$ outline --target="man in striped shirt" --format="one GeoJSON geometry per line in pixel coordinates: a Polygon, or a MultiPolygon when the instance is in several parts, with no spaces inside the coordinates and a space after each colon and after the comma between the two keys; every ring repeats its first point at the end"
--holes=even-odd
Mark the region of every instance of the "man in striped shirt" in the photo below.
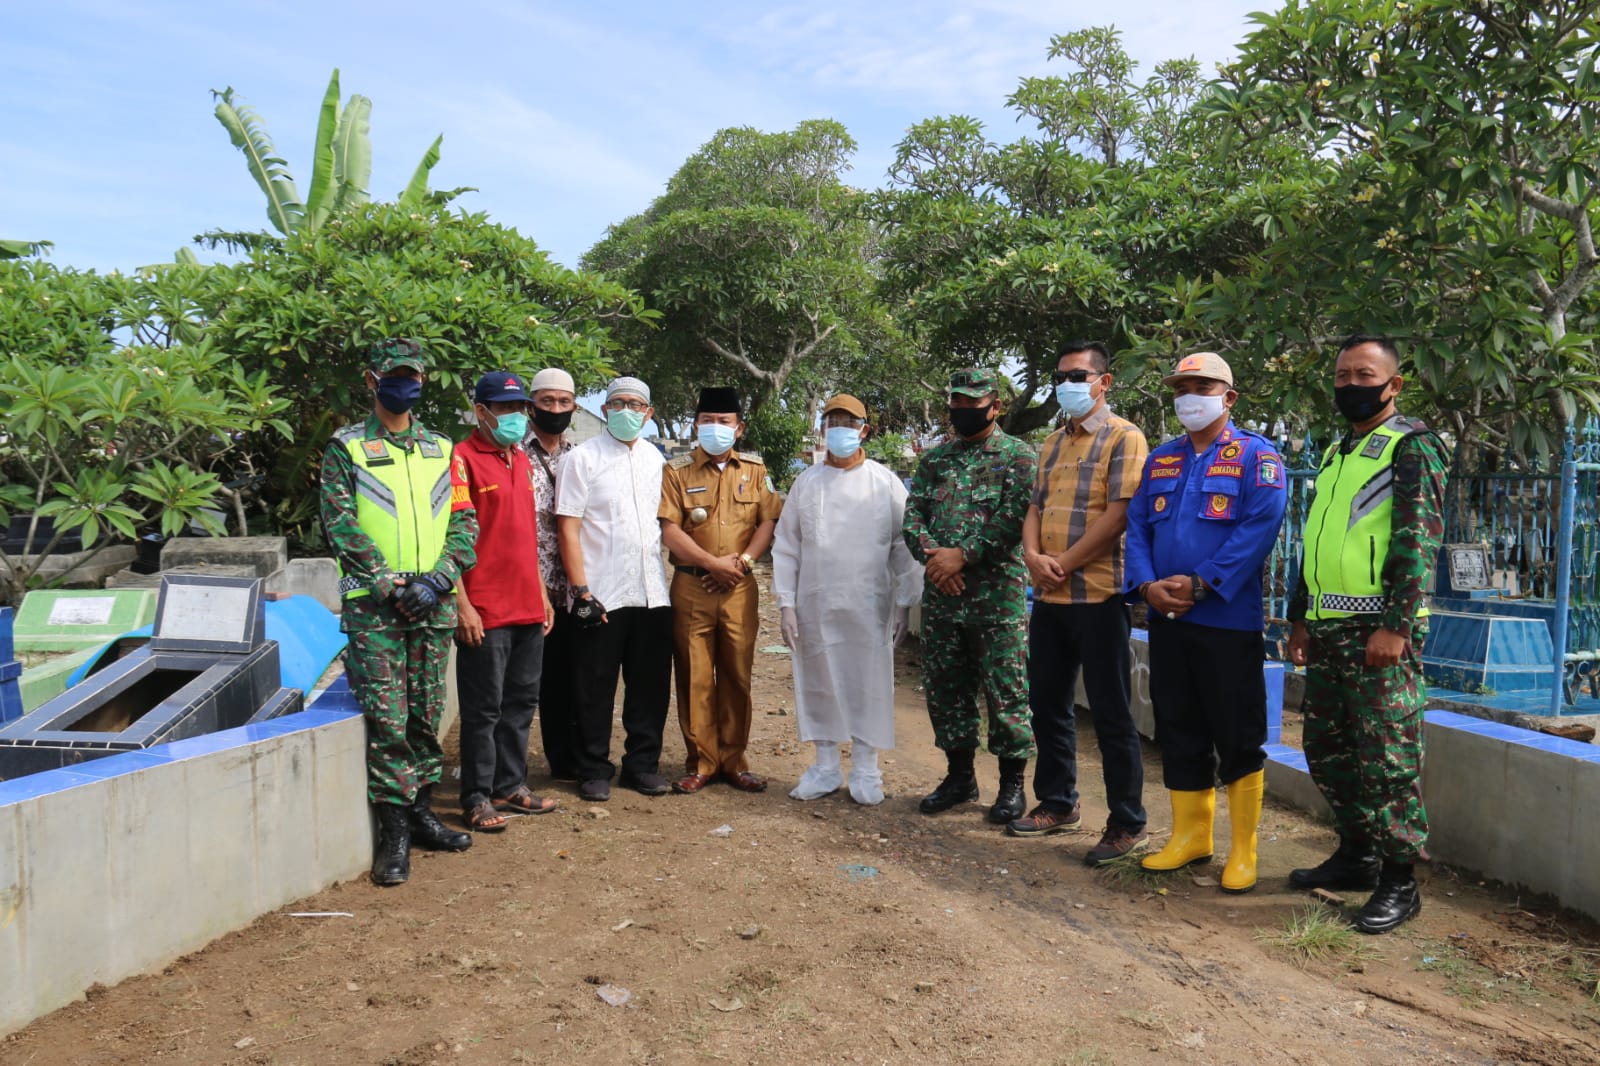
{"type": "Polygon", "coordinates": [[[1097,341],[1079,341],[1065,347],[1054,376],[1057,399],[1068,422],[1047,439],[1041,451],[1032,500],[1022,530],[1024,557],[1034,584],[1035,603],[1030,626],[1030,702],[1038,751],[1034,784],[1037,807],[1007,827],[1012,836],[1038,836],[1078,827],[1081,823],[1077,786],[1074,692],[1081,667],[1103,762],[1109,818],[1101,841],[1084,856],[1088,865],[1098,865],[1144,847],[1148,840],[1142,799],[1143,771],[1140,741],[1130,713],[1130,615],[1122,596],[1124,531],[1128,502],[1138,488],[1149,449],[1140,428],[1110,412],[1106,398],[1113,381],[1107,349],[1097,341]]]}

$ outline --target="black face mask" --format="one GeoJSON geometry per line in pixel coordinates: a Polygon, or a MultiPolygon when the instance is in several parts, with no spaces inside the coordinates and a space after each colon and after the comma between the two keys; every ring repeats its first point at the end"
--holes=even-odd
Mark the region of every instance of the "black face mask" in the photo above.
{"type": "Polygon", "coordinates": [[[1336,406],[1342,417],[1354,424],[1369,420],[1383,410],[1386,401],[1381,397],[1389,382],[1378,385],[1347,385],[1335,387],[1334,393],[1336,406]]]}
{"type": "Polygon", "coordinates": [[[557,435],[563,433],[568,427],[574,414],[571,410],[556,412],[534,407],[532,417],[532,421],[540,431],[550,435],[557,435]]]}
{"type": "Polygon", "coordinates": [[[970,408],[949,407],[949,418],[957,434],[963,437],[970,437],[982,432],[989,424],[988,414],[993,408],[992,403],[982,407],[970,408]]]}

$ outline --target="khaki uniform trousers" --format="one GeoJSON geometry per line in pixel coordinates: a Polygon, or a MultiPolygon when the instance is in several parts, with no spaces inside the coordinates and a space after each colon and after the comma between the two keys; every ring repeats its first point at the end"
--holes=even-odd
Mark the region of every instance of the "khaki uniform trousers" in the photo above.
{"type": "Polygon", "coordinates": [[[728,593],[707,592],[696,575],[676,571],[671,588],[678,714],[687,752],[686,772],[708,775],[741,773],[749,769],[745,754],[753,712],[751,680],[755,642],[758,634],[758,582],[749,575],[728,593]]]}

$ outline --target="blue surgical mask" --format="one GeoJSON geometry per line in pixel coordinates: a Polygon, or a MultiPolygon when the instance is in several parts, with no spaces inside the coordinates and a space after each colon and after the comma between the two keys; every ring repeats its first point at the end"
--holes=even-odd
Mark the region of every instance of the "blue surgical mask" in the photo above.
{"type": "Polygon", "coordinates": [[[377,400],[384,409],[395,415],[405,414],[413,407],[420,397],[423,382],[417,377],[386,376],[378,378],[376,389],[377,400]]]}
{"type": "Polygon", "coordinates": [[[716,456],[724,454],[733,447],[736,437],[735,427],[718,424],[703,424],[697,427],[698,440],[702,448],[711,455],[716,456]]]}
{"type": "Polygon", "coordinates": [[[645,420],[645,413],[625,409],[607,412],[607,426],[610,433],[617,439],[625,443],[629,443],[637,439],[643,431],[645,420]]]}
{"type": "Polygon", "coordinates": [[[1097,399],[1092,394],[1092,383],[1067,381],[1055,386],[1055,396],[1064,414],[1073,419],[1077,419],[1089,413],[1095,406],[1097,399]]]}
{"type": "Polygon", "coordinates": [[[827,451],[837,459],[847,459],[859,449],[861,442],[861,429],[853,427],[834,426],[826,429],[825,440],[827,451]]]}
{"type": "Polygon", "coordinates": [[[528,415],[519,412],[497,415],[497,425],[489,431],[495,442],[504,447],[508,447],[523,440],[527,435],[528,415]]]}

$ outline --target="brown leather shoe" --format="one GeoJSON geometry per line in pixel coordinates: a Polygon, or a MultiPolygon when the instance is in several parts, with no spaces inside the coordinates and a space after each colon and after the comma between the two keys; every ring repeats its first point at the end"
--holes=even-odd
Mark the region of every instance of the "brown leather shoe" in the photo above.
{"type": "Polygon", "coordinates": [[[672,788],[674,792],[682,794],[693,794],[699,792],[714,780],[714,775],[694,773],[689,773],[673,783],[672,788]]]}
{"type": "Polygon", "coordinates": [[[1081,826],[1080,808],[1076,805],[1070,812],[1062,813],[1052,810],[1040,804],[1025,816],[1008,823],[1006,831],[1011,836],[1038,836],[1075,829],[1081,826]]]}
{"type": "Polygon", "coordinates": [[[765,791],[767,787],[767,780],[748,771],[743,771],[736,774],[728,775],[726,779],[727,783],[739,790],[752,793],[765,791]]]}

